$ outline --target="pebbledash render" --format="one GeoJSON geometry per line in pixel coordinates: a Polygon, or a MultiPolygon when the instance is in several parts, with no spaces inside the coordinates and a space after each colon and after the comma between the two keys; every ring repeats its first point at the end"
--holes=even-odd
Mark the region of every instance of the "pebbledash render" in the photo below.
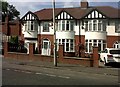
{"type": "MultiPolygon", "coordinates": [[[[120,13],[120,9],[108,6],[89,6],[89,4],[88,2],[83,0],[83,1],[80,2],[80,7],[66,8],[55,8],[55,22],[56,32],[57,52],[59,48],[59,44],[62,44],[64,47],[64,51],[65,55],[72,56],[76,56],[74,55],[80,56],[81,52],[83,51],[86,53],[90,53],[92,52],[92,48],[93,46],[97,46],[99,51],[101,51],[105,49],[106,48],[120,48],[120,13]]],[[[22,23],[22,40],[24,40],[25,46],[25,47],[29,48],[29,43],[35,43],[35,46],[39,53],[43,55],[49,55],[53,54],[54,44],[54,32],[52,24],[53,18],[53,9],[51,8],[47,8],[49,9],[44,9],[34,12],[34,13],[30,11],[25,14],[21,19],[22,23]]]]}

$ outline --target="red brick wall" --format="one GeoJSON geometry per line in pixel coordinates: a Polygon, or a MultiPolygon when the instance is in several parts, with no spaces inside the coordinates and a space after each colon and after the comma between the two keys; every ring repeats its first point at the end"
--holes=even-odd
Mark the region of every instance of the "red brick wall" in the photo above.
{"type": "MultiPolygon", "coordinates": [[[[51,47],[51,54],[53,54],[54,42],[53,38],[54,40],[53,35],[40,35],[39,33],[38,37],[39,39],[38,40],[39,44],[39,48],[42,48],[40,47],[42,44],[43,39],[48,39],[50,41],[51,47]]],[[[40,50],[41,52],[41,49],[40,50]]]]}
{"type": "Polygon", "coordinates": [[[3,22],[2,25],[2,30],[3,34],[5,34],[9,36],[14,36],[12,35],[19,36],[21,35],[21,23],[20,25],[19,21],[15,22],[8,22],[10,23],[6,22],[3,22]]]}
{"type": "Polygon", "coordinates": [[[107,42],[106,40],[107,46],[108,48],[112,48],[114,43],[120,39],[120,36],[107,36],[107,42]]]}
{"type": "MultiPolygon", "coordinates": [[[[58,52],[59,53],[58,56],[59,58],[56,60],[59,62],[71,64],[77,64],[86,66],[90,66],[93,67],[91,66],[98,67],[99,66],[98,63],[98,56],[99,58],[98,53],[98,48],[95,48],[93,51],[93,58],[76,58],[66,57],[62,56],[64,55],[64,49],[63,45],[60,45],[60,48],[58,52]]],[[[4,51],[5,51],[4,54],[5,58],[12,58],[26,60],[34,60],[38,61],[38,60],[42,61],[46,61],[51,62],[53,61],[53,57],[49,56],[43,56],[39,54],[33,54],[34,52],[34,46],[35,48],[34,44],[31,43],[29,46],[30,52],[30,54],[16,53],[11,53],[7,51],[8,45],[8,43],[4,43],[4,48],[5,46],[4,51]]]]}

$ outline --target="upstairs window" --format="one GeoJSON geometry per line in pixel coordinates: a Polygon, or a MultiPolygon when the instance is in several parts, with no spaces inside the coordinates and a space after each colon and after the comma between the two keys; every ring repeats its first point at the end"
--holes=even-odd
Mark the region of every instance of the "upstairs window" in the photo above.
{"type": "Polygon", "coordinates": [[[95,20],[93,20],[93,31],[97,31],[97,21],[95,20]]]}
{"type": "Polygon", "coordinates": [[[106,24],[105,20],[86,20],[84,21],[85,31],[106,31],[106,24]]]}
{"type": "Polygon", "coordinates": [[[115,21],[115,31],[116,33],[120,33],[120,20],[116,20],[118,21],[115,21]]]}
{"type": "Polygon", "coordinates": [[[35,30],[33,29],[34,27],[33,21],[31,21],[31,31],[35,30]]]}
{"type": "Polygon", "coordinates": [[[49,22],[44,22],[43,25],[43,32],[49,32],[49,22]]]}
{"type": "Polygon", "coordinates": [[[58,22],[57,26],[58,24],[57,29],[60,31],[73,31],[74,29],[74,21],[65,20],[62,20],[58,21],[58,22]]]}
{"type": "Polygon", "coordinates": [[[25,31],[37,31],[38,29],[38,25],[37,21],[26,21],[24,25],[25,27],[25,31]]]}

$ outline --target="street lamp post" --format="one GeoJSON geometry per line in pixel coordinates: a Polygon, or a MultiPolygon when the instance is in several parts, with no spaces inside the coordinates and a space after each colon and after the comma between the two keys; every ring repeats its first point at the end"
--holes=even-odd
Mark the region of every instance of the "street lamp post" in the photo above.
{"type": "Polygon", "coordinates": [[[53,0],[53,24],[54,36],[54,66],[57,66],[57,62],[56,53],[56,35],[55,22],[55,0],[53,0]]]}

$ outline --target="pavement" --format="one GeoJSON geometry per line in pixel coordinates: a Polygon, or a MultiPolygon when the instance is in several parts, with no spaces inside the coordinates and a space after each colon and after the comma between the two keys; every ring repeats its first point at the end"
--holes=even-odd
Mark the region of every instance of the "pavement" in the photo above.
{"type": "Polygon", "coordinates": [[[6,68],[12,68],[21,69],[33,71],[39,71],[40,67],[51,69],[56,69],[67,70],[79,72],[94,74],[108,75],[113,76],[119,76],[120,74],[120,68],[108,67],[103,67],[103,66],[98,68],[94,67],[89,67],[78,65],[73,64],[69,64],[57,63],[57,67],[55,67],[53,62],[38,61],[30,60],[19,60],[10,58],[6,58],[2,57],[2,65],[3,69],[6,68]],[[27,66],[27,68],[24,67],[27,66]]]}

